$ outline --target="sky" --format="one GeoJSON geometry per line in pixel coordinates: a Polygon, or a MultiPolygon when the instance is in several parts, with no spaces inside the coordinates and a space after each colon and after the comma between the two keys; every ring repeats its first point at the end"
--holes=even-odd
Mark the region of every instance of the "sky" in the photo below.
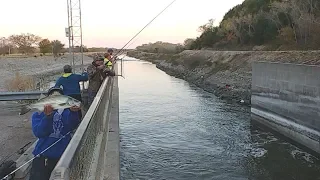
{"type": "MultiPolygon", "coordinates": [[[[110,47],[121,48],[152,19],[169,4],[173,0],[81,0],[82,28],[83,44],[89,47],[110,47]]],[[[197,31],[198,27],[208,22],[209,19],[214,19],[217,26],[226,12],[234,6],[243,2],[243,0],[177,0],[155,20],[130,43],[130,48],[134,48],[138,45],[151,42],[161,41],[175,43],[182,43],[187,38],[195,38],[201,34],[197,31]]],[[[60,40],[68,46],[68,39],[65,35],[65,28],[68,27],[67,0],[0,0],[1,4],[0,17],[0,37],[7,37],[13,34],[30,33],[38,35],[43,38],[47,38],[51,40],[56,39],[60,40]]],[[[71,0],[75,3],[79,0],[71,0]]],[[[75,11],[74,16],[79,13],[75,11]]],[[[75,42],[75,45],[79,43],[75,42]]]]}

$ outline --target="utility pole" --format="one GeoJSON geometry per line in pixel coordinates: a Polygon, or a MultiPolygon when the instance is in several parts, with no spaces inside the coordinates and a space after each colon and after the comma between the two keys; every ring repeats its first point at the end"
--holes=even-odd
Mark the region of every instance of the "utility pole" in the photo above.
{"type": "Polygon", "coordinates": [[[83,62],[83,51],[82,32],[81,11],[81,0],[67,0],[68,18],[68,27],[65,29],[66,33],[67,38],[68,36],[69,46],[70,63],[73,67],[73,72],[75,72],[75,61],[78,56],[76,56],[75,47],[79,46],[80,51],[80,55],[81,68],[82,72],[84,71],[83,62]]]}

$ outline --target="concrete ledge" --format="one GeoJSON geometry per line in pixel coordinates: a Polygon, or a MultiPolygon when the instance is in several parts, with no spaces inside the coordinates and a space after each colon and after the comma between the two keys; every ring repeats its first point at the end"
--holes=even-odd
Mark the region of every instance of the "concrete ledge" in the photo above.
{"type": "MultiPolygon", "coordinates": [[[[16,161],[17,165],[17,167],[19,167],[24,164],[28,161],[32,159],[35,156],[32,153],[32,152],[36,145],[37,141],[35,141],[25,152],[24,154],[19,157],[16,161]]],[[[29,172],[31,168],[32,164],[32,161],[24,166],[15,173],[15,175],[14,179],[18,180],[25,179],[26,179],[29,174],[29,172]]]]}
{"type": "Polygon", "coordinates": [[[111,113],[109,123],[109,128],[106,152],[104,172],[103,180],[119,180],[120,178],[120,156],[119,158],[120,153],[120,149],[119,128],[119,95],[118,82],[118,78],[116,77],[114,81],[114,84],[112,98],[111,113]]]}
{"type": "Polygon", "coordinates": [[[261,110],[253,108],[251,108],[252,120],[256,121],[268,127],[285,136],[306,147],[310,149],[315,152],[320,154],[320,134],[319,132],[309,128],[305,127],[294,122],[272,113],[267,113],[261,110]]]}

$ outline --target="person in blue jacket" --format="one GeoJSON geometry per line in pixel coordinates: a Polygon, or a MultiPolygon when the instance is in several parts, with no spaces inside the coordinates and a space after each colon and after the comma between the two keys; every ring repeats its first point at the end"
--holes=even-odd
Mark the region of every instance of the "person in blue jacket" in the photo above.
{"type": "Polygon", "coordinates": [[[81,95],[80,86],[79,82],[86,81],[88,81],[88,74],[85,72],[80,75],[81,74],[73,74],[72,72],[72,68],[70,65],[66,65],[63,67],[64,73],[56,82],[55,87],[61,87],[62,85],[64,95],[66,95],[74,98],[82,102],[82,99],[81,95]]]}
{"type": "MultiPolygon", "coordinates": [[[[82,98],[81,93],[80,86],[79,82],[86,81],[88,81],[88,73],[85,72],[80,75],[81,74],[73,74],[72,72],[72,68],[70,65],[66,65],[63,67],[64,73],[57,81],[54,87],[58,87],[59,89],[62,85],[64,95],[66,95],[74,98],[82,102],[82,98]]],[[[80,109],[79,114],[81,120],[82,117],[82,113],[80,109]]]]}
{"type": "MultiPolygon", "coordinates": [[[[38,139],[38,141],[33,151],[33,155],[37,158],[33,159],[32,166],[30,173],[30,180],[49,180],[51,173],[68,145],[71,139],[70,132],[76,129],[80,122],[80,118],[78,114],[80,107],[72,107],[67,109],[63,109],[53,110],[52,105],[44,105],[44,112],[37,112],[33,113],[32,118],[32,130],[34,134],[38,139]],[[48,148],[49,147],[49,149],[42,153],[41,152],[48,148]],[[57,143],[51,147],[50,146],[56,142],[57,142],[57,143]],[[61,139],[58,143],[57,141],[60,139],[61,139]]],[[[52,88],[48,92],[49,96],[64,94],[60,88],[52,88]]]]}

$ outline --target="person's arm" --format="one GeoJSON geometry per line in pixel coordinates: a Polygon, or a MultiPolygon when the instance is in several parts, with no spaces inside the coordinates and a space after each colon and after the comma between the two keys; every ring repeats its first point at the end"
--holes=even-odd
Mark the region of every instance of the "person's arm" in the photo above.
{"type": "Polygon", "coordinates": [[[77,77],[78,81],[87,81],[88,79],[88,73],[84,72],[80,75],[81,74],[77,74],[77,77]]]}
{"type": "Polygon", "coordinates": [[[55,86],[53,87],[58,87],[59,89],[61,85],[62,86],[61,80],[61,76],[56,82],[55,86]]]}
{"type": "Polygon", "coordinates": [[[109,68],[106,68],[104,69],[102,75],[103,73],[103,78],[106,78],[108,76],[115,76],[115,72],[113,71],[109,68]]]}
{"type": "Polygon", "coordinates": [[[87,69],[87,71],[89,79],[91,79],[100,71],[95,70],[97,69],[92,66],[89,66],[87,69]]]}
{"type": "Polygon", "coordinates": [[[66,115],[67,115],[67,122],[66,124],[68,128],[68,131],[71,131],[77,128],[77,127],[80,123],[81,121],[79,115],[79,111],[77,110],[78,111],[74,111],[70,110],[73,108],[69,109],[68,110],[68,111],[66,115]]]}
{"type": "Polygon", "coordinates": [[[36,112],[32,115],[32,130],[35,136],[39,138],[41,138],[49,136],[52,131],[53,114],[52,114],[48,116],[43,113],[39,114],[40,113],[36,112]]]}

